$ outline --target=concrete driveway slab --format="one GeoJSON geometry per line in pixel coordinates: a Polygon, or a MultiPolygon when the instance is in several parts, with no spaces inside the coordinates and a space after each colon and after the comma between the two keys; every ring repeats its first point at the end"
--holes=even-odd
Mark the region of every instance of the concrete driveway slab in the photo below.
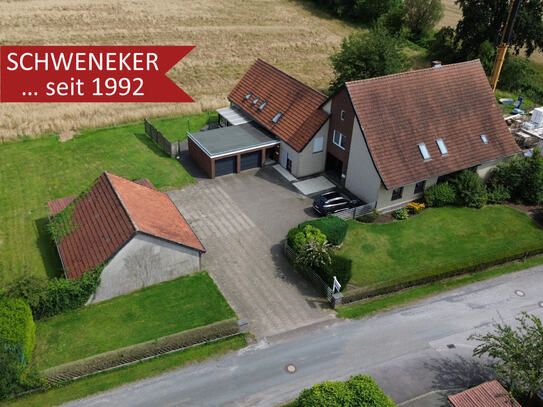
{"type": "Polygon", "coordinates": [[[299,191],[305,195],[311,195],[323,192],[334,188],[336,186],[324,176],[318,176],[318,177],[307,179],[306,180],[293,183],[293,184],[299,191]]]}
{"type": "Polygon", "coordinates": [[[202,267],[208,271],[240,318],[248,318],[251,330],[258,338],[274,335],[334,318],[327,306],[311,285],[294,271],[282,254],[282,241],[290,228],[303,221],[311,218],[311,201],[299,194],[270,167],[226,176],[211,180],[203,180],[194,185],[168,193],[201,240],[207,250],[202,259],[202,267]]]}

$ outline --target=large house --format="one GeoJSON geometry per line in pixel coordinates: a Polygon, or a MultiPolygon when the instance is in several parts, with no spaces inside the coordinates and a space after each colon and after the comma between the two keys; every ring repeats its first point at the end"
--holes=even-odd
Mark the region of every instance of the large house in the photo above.
{"type": "Polygon", "coordinates": [[[200,270],[201,255],[205,250],[202,244],[177,208],[167,195],[156,190],[149,180],[141,180],[133,182],[105,171],[95,182],[87,193],[60,199],[48,203],[52,218],[59,216],[70,224],[64,227],[68,234],[56,238],[57,247],[65,274],[68,279],[79,278],[83,273],[105,264],[101,274],[101,282],[90,302],[98,302],[161,282],[170,280],[200,270]]]}
{"type": "Polygon", "coordinates": [[[501,160],[518,153],[519,149],[508,131],[481,64],[478,60],[424,69],[365,80],[348,82],[329,98],[267,63],[258,59],[229,95],[230,107],[218,109],[221,128],[188,135],[190,156],[212,177],[263,165],[267,162],[277,162],[298,178],[325,171],[341,185],[366,202],[375,204],[376,210],[390,211],[422,196],[424,190],[449,174],[465,169],[475,169],[482,178],[501,160]]]}

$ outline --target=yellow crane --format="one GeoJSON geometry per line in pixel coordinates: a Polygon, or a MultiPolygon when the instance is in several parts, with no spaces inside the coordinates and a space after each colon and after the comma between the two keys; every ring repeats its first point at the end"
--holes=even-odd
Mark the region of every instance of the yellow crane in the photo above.
{"type": "Polygon", "coordinates": [[[514,23],[520,7],[521,0],[514,0],[510,10],[503,30],[501,42],[497,48],[497,52],[491,76],[490,83],[492,90],[495,91],[497,86],[502,67],[506,56],[513,29],[514,23]]]}

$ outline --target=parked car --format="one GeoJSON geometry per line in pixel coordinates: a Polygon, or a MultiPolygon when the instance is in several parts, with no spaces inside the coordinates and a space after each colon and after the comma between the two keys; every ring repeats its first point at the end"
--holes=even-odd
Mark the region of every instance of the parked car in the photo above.
{"type": "Polygon", "coordinates": [[[321,216],[325,216],[331,213],[334,213],[346,209],[358,206],[361,204],[361,201],[357,199],[353,199],[344,194],[337,191],[332,191],[320,195],[315,199],[313,204],[313,208],[317,214],[321,216]]]}

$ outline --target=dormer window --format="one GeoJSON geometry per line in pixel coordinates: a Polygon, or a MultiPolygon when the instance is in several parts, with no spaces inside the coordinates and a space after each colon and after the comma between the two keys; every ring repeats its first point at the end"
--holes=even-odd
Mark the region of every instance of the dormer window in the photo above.
{"type": "Polygon", "coordinates": [[[422,156],[424,160],[430,160],[431,158],[431,157],[426,146],[424,142],[422,142],[418,144],[418,147],[422,156]]]}
{"type": "Polygon", "coordinates": [[[480,135],[480,137],[482,141],[484,144],[488,144],[489,142],[487,136],[485,134],[481,134],[483,135],[480,135]]]}
{"type": "Polygon", "coordinates": [[[274,117],[272,120],[273,123],[277,123],[282,116],[282,113],[280,112],[278,112],[274,117]]]}
{"type": "Polygon", "coordinates": [[[436,139],[436,142],[442,155],[447,155],[448,153],[447,147],[446,146],[442,138],[438,138],[440,139],[436,139]]]}
{"type": "Polygon", "coordinates": [[[249,100],[251,98],[252,94],[252,92],[250,92],[245,96],[245,100],[249,100]]]}

